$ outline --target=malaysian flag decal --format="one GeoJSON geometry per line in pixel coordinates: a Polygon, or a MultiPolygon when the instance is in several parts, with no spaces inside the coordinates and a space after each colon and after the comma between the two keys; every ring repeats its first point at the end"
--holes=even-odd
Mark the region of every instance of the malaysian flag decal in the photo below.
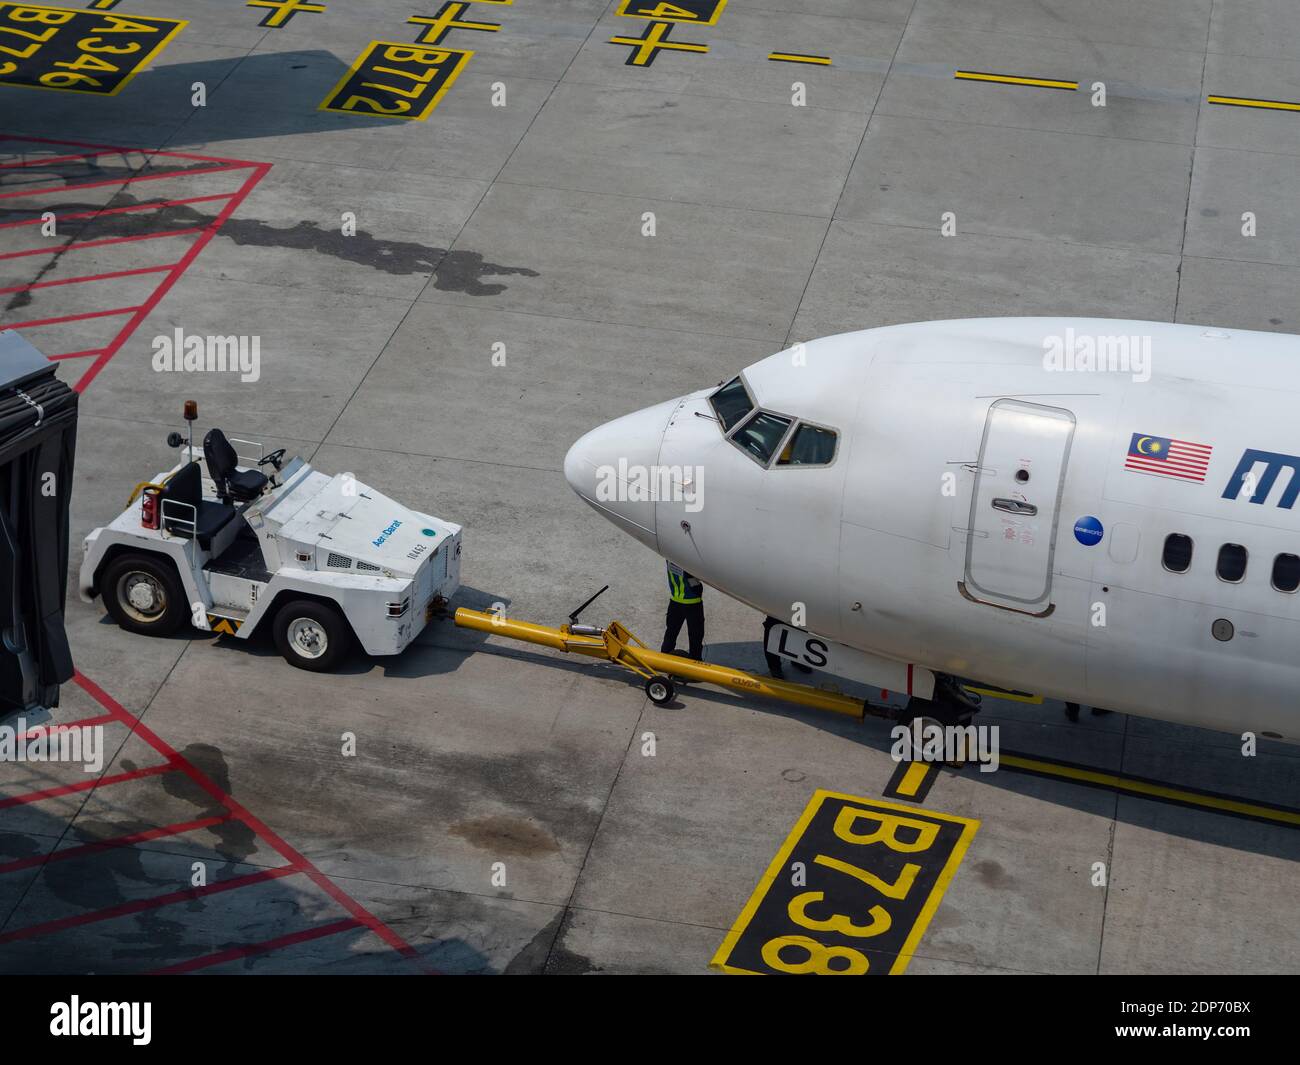
{"type": "Polygon", "coordinates": [[[1198,482],[1205,482],[1213,446],[1181,440],[1133,432],[1124,467],[1133,471],[1198,482]]]}

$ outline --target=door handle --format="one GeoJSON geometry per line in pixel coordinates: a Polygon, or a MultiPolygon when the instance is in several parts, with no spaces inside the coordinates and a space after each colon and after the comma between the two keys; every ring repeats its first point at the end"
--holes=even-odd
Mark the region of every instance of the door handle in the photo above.
{"type": "Polygon", "coordinates": [[[992,503],[993,508],[1013,514],[1027,516],[1035,516],[1039,510],[1035,505],[1020,501],[1007,498],[993,498],[992,503]]]}

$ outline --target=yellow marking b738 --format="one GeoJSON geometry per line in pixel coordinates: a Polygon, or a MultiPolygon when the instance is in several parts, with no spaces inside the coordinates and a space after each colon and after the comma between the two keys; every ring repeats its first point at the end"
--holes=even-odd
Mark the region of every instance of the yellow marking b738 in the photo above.
{"type": "Polygon", "coordinates": [[[820,790],[815,793],[715,955],[712,964],[728,972],[850,975],[903,972],[980,823],[966,818],[820,790]]]}

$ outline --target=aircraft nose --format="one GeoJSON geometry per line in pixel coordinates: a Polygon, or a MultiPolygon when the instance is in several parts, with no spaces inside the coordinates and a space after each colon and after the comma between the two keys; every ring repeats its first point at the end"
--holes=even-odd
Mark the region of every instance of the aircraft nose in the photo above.
{"type": "Polygon", "coordinates": [[[661,445],[668,422],[679,401],[673,400],[641,410],[606,423],[587,433],[574,443],[566,454],[564,470],[568,483],[579,496],[625,531],[653,549],[657,550],[654,497],[646,488],[658,482],[657,466],[661,445]]]}

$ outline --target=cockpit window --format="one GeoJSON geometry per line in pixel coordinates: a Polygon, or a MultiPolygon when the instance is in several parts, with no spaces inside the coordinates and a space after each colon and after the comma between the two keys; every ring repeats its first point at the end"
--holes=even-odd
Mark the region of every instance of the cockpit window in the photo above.
{"type": "Polygon", "coordinates": [[[761,465],[766,466],[791,424],[792,420],[760,411],[747,421],[731,438],[739,447],[757,460],[761,465]]]}
{"type": "Polygon", "coordinates": [[[830,463],[835,453],[837,436],[834,431],[806,424],[801,424],[781,452],[776,465],[825,465],[830,463]]]}
{"type": "Polygon", "coordinates": [[[710,399],[714,410],[723,427],[724,433],[728,432],[746,415],[755,408],[741,379],[737,376],[714,393],[710,399]]]}

